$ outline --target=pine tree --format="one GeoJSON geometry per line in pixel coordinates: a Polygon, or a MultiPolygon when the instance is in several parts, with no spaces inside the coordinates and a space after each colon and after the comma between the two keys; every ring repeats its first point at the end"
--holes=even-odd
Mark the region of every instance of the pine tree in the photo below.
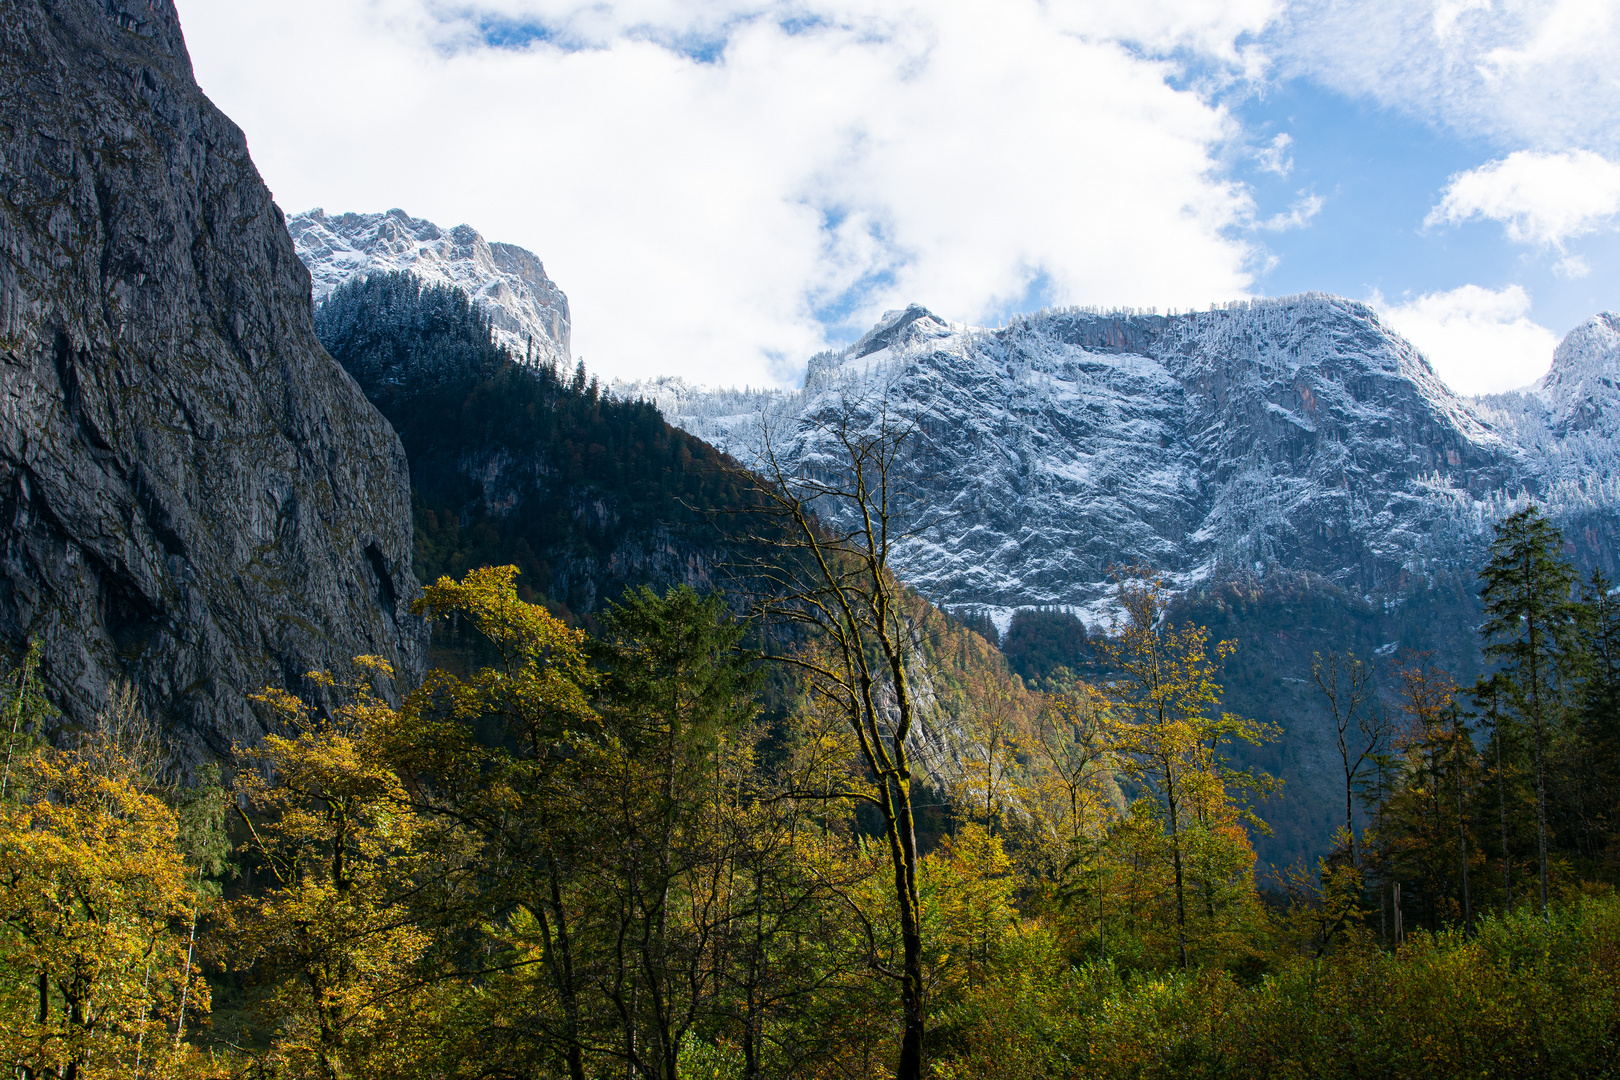
{"type": "Polygon", "coordinates": [[[1612,582],[1595,569],[1583,590],[1580,606],[1579,686],[1575,695],[1575,782],[1578,788],[1578,824],[1581,855],[1595,861],[1605,855],[1620,806],[1620,596],[1611,594],[1612,582]]]}
{"type": "Polygon", "coordinates": [[[1546,786],[1546,756],[1554,724],[1559,720],[1565,681],[1570,666],[1577,609],[1570,596],[1576,573],[1563,552],[1563,536],[1533,504],[1499,523],[1482,576],[1481,597],[1487,620],[1480,627],[1487,657],[1496,660],[1508,681],[1510,702],[1531,733],[1535,777],[1540,909],[1545,915],[1548,889],[1548,820],[1546,786]]]}

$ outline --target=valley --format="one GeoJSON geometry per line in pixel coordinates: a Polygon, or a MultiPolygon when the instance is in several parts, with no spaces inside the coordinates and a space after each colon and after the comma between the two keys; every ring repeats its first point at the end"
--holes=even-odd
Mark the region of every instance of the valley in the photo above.
{"type": "Polygon", "coordinates": [[[1094,1080],[1234,1076],[1609,1077],[1620,1010],[1620,315],[1594,313],[1557,344],[1547,376],[1515,392],[1464,398],[1371,305],[1325,293],[1252,298],[1190,311],[1048,308],[973,327],[916,304],[888,312],[849,346],[808,356],[800,386],[741,390],[668,378],[606,383],[574,355],[575,309],[535,252],[394,210],[284,214],[248,152],[248,137],[202,93],[173,0],[0,0],[0,978],[0,1063],[22,1080],[924,1080],[1094,1080]]]}

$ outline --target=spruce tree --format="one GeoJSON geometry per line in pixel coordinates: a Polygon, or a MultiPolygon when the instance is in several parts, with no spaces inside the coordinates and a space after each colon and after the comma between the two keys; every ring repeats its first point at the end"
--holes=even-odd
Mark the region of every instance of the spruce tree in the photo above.
{"type": "Polygon", "coordinates": [[[1563,535],[1532,504],[1498,524],[1482,576],[1481,596],[1486,618],[1480,629],[1487,657],[1496,661],[1506,681],[1514,710],[1531,731],[1536,792],[1540,911],[1546,913],[1548,882],[1548,843],[1545,759],[1552,728],[1559,717],[1563,687],[1572,661],[1577,608],[1570,595],[1577,576],[1563,549],[1563,535]]]}
{"type": "Polygon", "coordinates": [[[1580,607],[1579,688],[1575,695],[1576,781],[1580,789],[1579,827],[1583,857],[1600,861],[1611,842],[1616,813],[1620,808],[1620,595],[1614,594],[1612,584],[1600,571],[1594,570],[1583,590],[1580,607]]]}

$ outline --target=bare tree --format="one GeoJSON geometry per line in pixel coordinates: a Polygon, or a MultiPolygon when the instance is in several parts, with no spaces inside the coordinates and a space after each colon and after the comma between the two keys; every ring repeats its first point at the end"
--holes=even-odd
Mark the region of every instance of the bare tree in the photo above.
{"type": "Polygon", "coordinates": [[[1016,783],[1013,775],[1020,747],[1018,695],[1010,680],[990,676],[981,688],[975,707],[969,710],[964,726],[970,745],[961,748],[956,756],[957,783],[962,801],[972,809],[982,805],[985,828],[992,829],[998,813],[1005,811],[1008,795],[1016,796],[1016,783]]]}
{"type": "Polygon", "coordinates": [[[855,783],[826,792],[826,797],[854,800],[874,808],[881,820],[892,866],[903,958],[898,972],[873,957],[873,964],[900,983],[904,1031],[897,1070],[898,1080],[920,1080],[925,1017],[922,926],[913,804],[913,747],[919,718],[911,671],[918,646],[916,617],[924,605],[894,577],[895,548],[912,534],[905,523],[906,499],[900,475],[903,451],[915,433],[915,423],[899,413],[885,388],[873,394],[847,393],[822,414],[800,421],[796,435],[817,447],[809,467],[799,467],[785,455],[780,433],[763,424],[754,468],[761,477],[761,513],[776,527],[751,539],[771,552],[751,569],[767,588],[762,613],[802,627],[813,645],[780,656],[802,674],[808,692],[842,717],[853,736],[863,768],[855,783]]]}
{"type": "Polygon", "coordinates": [[[1354,819],[1353,814],[1354,796],[1363,769],[1375,762],[1390,737],[1392,726],[1386,712],[1379,707],[1373,684],[1374,668],[1351,653],[1341,655],[1330,652],[1325,658],[1319,653],[1313,655],[1312,676],[1328,703],[1336,726],[1336,744],[1341,754],[1344,775],[1346,816],[1345,825],[1347,852],[1350,865],[1355,866],[1354,819]]]}

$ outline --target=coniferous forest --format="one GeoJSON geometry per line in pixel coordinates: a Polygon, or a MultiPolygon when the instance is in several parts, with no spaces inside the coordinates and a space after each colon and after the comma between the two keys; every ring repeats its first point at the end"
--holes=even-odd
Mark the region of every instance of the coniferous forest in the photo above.
{"type": "Polygon", "coordinates": [[[1314,701],[1339,735],[1332,773],[1340,824],[1313,861],[1259,867],[1253,844],[1289,806],[1256,754],[1280,733],[1230,709],[1222,681],[1235,647],[1187,614],[1151,567],[1120,570],[1113,629],[1093,633],[1058,611],[1021,614],[1003,638],[933,608],[895,576],[886,483],[905,427],[849,421],[843,460],[813,476],[749,475],[641,404],[608,399],[586,375],[533,367],[499,349],[467,297],[392,275],[343,286],[317,312],[318,332],[400,434],[411,464],[422,616],[434,626],[436,667],[407,697],[384,700],[374,657],[310,677],[311,693],[260,693],[265,739],[208,769],[176,774],[161,722],[126,692],[78,731],[55,723],[30,653],[7,675],[0,808],[3,1058],[19,1077],[558,1078],[1605,1077],[1620,1065],[1620,599],[1602,575],[1578,573],[1555,526],[1531,505],[1502,520],[1477,575],[1479,679],[1467,683],[1421,647],[1376,657],[1331,650],[1313,658],[1314,701]]]}

